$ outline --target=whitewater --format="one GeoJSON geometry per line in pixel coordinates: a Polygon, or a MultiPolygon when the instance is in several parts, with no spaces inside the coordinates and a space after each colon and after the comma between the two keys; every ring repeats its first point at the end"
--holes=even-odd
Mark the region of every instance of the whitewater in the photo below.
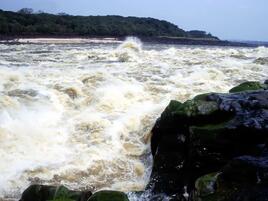
{"type": "Polygon", "coordinates": [[[18,198],[25,188],[32,183],[55,185],[61,184],[73,189],[97,191],[103,189],[111,189],[127,192],[144,190],[149,178],[152,165],[152,158],[150,152],[150,131],[156,120],[172,98],[182,102],[200,93],[215,92],[226,92],[234,86],[246,80],[255,81],[264,81],[268,76],[268,48],[263,47],[253,48],[165,45],[161,44],[142,44],[138,39],[130,38],[122,42],[111,41],[88,43],[34,43],[10,45],[0,43],[0,198],[18,198]]]}

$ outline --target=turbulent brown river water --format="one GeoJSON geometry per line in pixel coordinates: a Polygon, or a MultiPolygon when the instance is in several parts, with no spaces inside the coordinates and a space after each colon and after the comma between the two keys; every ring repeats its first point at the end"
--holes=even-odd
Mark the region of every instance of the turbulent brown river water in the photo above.
{"type": "Polygon", "coordinates": [[[144,44],[134,39],[130,39],[121,43],[112,42],[85,44],[42,44],[0,45],[0,197],[19,197],[21,192],[31,183],[56,184],[62,184],[73,189],[89,189],[94,191],[102,189],[113,189],[127,192],[143,190],[148,180],[152,161],[150,154],[149,135],[154,122],[171,99],[184,101],[198,94],[208,92],[226,92],[233,86],[246,80],[254,80],[263,81],[268,78],[268,48],[261,47],[257,48],[205,47],[179,46],[144,44]]]}

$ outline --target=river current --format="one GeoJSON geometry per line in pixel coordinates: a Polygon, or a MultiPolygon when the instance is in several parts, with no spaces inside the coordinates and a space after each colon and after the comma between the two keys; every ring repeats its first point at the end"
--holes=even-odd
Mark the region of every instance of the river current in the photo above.
{"type": "Polygon", "coordinates": [[[149,178],[152,164],[152,158],[150,154],[150,131],[154,123],[171,99],[184,101],[200,93],[213,92],[226,92],[232,87],[246,80],[263,81],[268,78],[268,48],[263,47],[253,48],[245,48],[166,45],[152,44],[143,44],[137,39],[132,38],[122,42],[111,42],[56,44],[19,44],[15,45],[1,44],[0,49],[0,198],[18,198],[23,190],[32,183],[55,185],[62,184],[72,189],[88,189],[94,191],[102,189],[122,190],[126,192],[143,190],[149,178]]]}

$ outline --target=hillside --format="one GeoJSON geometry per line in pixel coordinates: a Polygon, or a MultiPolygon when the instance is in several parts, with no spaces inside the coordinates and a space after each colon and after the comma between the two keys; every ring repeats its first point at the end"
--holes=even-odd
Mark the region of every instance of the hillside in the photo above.
{"type": "Polygon", "coordinates": [[[167,21],[150,18],[127,17],[117,16],[73,16],[65,14],[53,15],[55,14],[42,13],[34,14],[22,9],[20,12],[13,12],[0,10],[0,35],[5,36],[58,36],[111,36],[116,37],[129,36],[127,35],[148,37],[155,36],[175,37],[196,38],[200,38],[217,39],[217,38],[203,31],[185,31],[179,28],[175,25],[167,21]]]}

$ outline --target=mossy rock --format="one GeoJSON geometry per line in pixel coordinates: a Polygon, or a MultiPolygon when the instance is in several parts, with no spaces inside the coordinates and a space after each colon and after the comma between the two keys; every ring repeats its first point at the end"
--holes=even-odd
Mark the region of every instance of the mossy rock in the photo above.
{"type": "Polygon", "coordinates": [[[76,192],[72,192],[67,188],[63,186],[58,186],[60,187],[57,187],[52,200],[51,198],[49,201],[76,201],[78,198],[80,194],[81,193],[76,192]]]}
{"type": "Polygon", "coordinates": [[[21,201],[87,201],[88,199],[92,194],[92,193],[88,191],[82,192],[84,191],[73,191],[63,186],[56,186],[36,185],[31,185],[24,191],[20,200],[21,201]]]}
{"type": "Polygon", "coordinates": [[[259,82],[249,81],[251,82],[245,82],[231,89],[229,92],[232,93],[247,91],[252,90],[263,90],[267,89],[267,85],[265,84],[263,84],[259,82]]]}
{"type": "Polygon", "coordinates": [[[171,100],[167,107],[166,107],[164,111],[161,115],[161,119],[163,120],[173,117],[172,113],[177,110],[177,109],[181,107],[182,103],[179,103],[181,102],[175,100],[171,100]]]}
{"type": "Polygon", "coordinates": [[[192,99],[194,100],[189,100],[177,107],[175,111],[173,112],[176,116],[187,117],[193,117],[205,115],[210,115],[219,110],[218,105],[216,102],[212,101],[206,101],[198,100],[192,99]]]}
{"type": "MultiPolygon", "coordinates": [[[[181,103],[177,101],[171,101],[167,108],[158,120],[153,128],[151,141],[152,153],[154,157],[154,162],[150,182],[146,189],[151,191],[152,195],[164,194],[173,198],[174,195],[182,195],[185,191],[184,187],[187,186],[187,191],[190,195],[190,200],[195,201],[261,201],[268,200],[268,175],[266,171],[268,166],[258,165],[262,163],[268,164],[268,160],[260,158],[262,152],[267,143],[267,128],[268,116],[267,112],[268,104],[268,90],[265,90],[268,85],[268,80],[264,85],[257,82],[250,82],[242,84],[236,88],[232,89],[231,92],[246,91],[239,93],[222,93],[202,94],[195,97],[194,99],[181,103]],[[232,163],[227,168],[226,166],[232,159],[246,155],[258,157],[252,159],[253,168],[249,167],[247,163],[232,163]],[[221,172],[220,176],[211,174],[213,172],[221,172]],[[253,186],[256,190],[250,190],[253,186]]],[[[175,198],[174,200],[184,200],[175,198]]]]}
{"type": "Polygon", "coordinates": [[[212,194],[206,195],[208,196],[199,197],[193,200],[196,201],[230,201],[231,196],[233,192],[231,190],[230,192],[226,191],[227,192],[219,192],[212,194]]]}
{"type": "Polygon", "coordinates": [[[229,121],[225,122],[224,122],[217,124],[209,124],[201,126],[191,126],[190,128],[191,138],[193,139],[197,138],[203,142],[215,142],[219,136],[220,135],[225,132],[227,128],[226,129],[226,125],[228,122],[229,121]]]}
{"type": "Polygon", "coordinates": [[[122,192],[114,191],[101,191],[97,192],[90,197],[88,201],[129,201],[127,195],[122,192]]]}
{"type": "Polygon", "coordinates": [[[195,185],[197,195],[203,197],[201,196],[206,196],[214,193],[215,191],[217,176],[218,178],[219,173],[215,172],[217,173],[211,173],[201,177],[196,180],[195,185]]]}
{"type": "Polygon", "coordinates": [[[21,197],[20,201],[45,201],[53,199],[55,192],[56,187],[52,186],[36,185],[31,185],[24,191],[21,197]]]}
{"type": "Polygon", "coordinates": [[[205,94],[200,94],[195,96],[193,99],[194,100],[208,101],[207,100],[209,95],[214,94],[212,93],[203,93],[205,94]]]}
{"type": "Polygon", "coordinates": [[[226,186],[219,184],[219,178],[222,174],[219,172],[214,172],[216,173],[211,173],[198,178],[195,183],[195,188],[194,201],[229,201],[235,194],[238,190],[236,187],[226,186]]]}

